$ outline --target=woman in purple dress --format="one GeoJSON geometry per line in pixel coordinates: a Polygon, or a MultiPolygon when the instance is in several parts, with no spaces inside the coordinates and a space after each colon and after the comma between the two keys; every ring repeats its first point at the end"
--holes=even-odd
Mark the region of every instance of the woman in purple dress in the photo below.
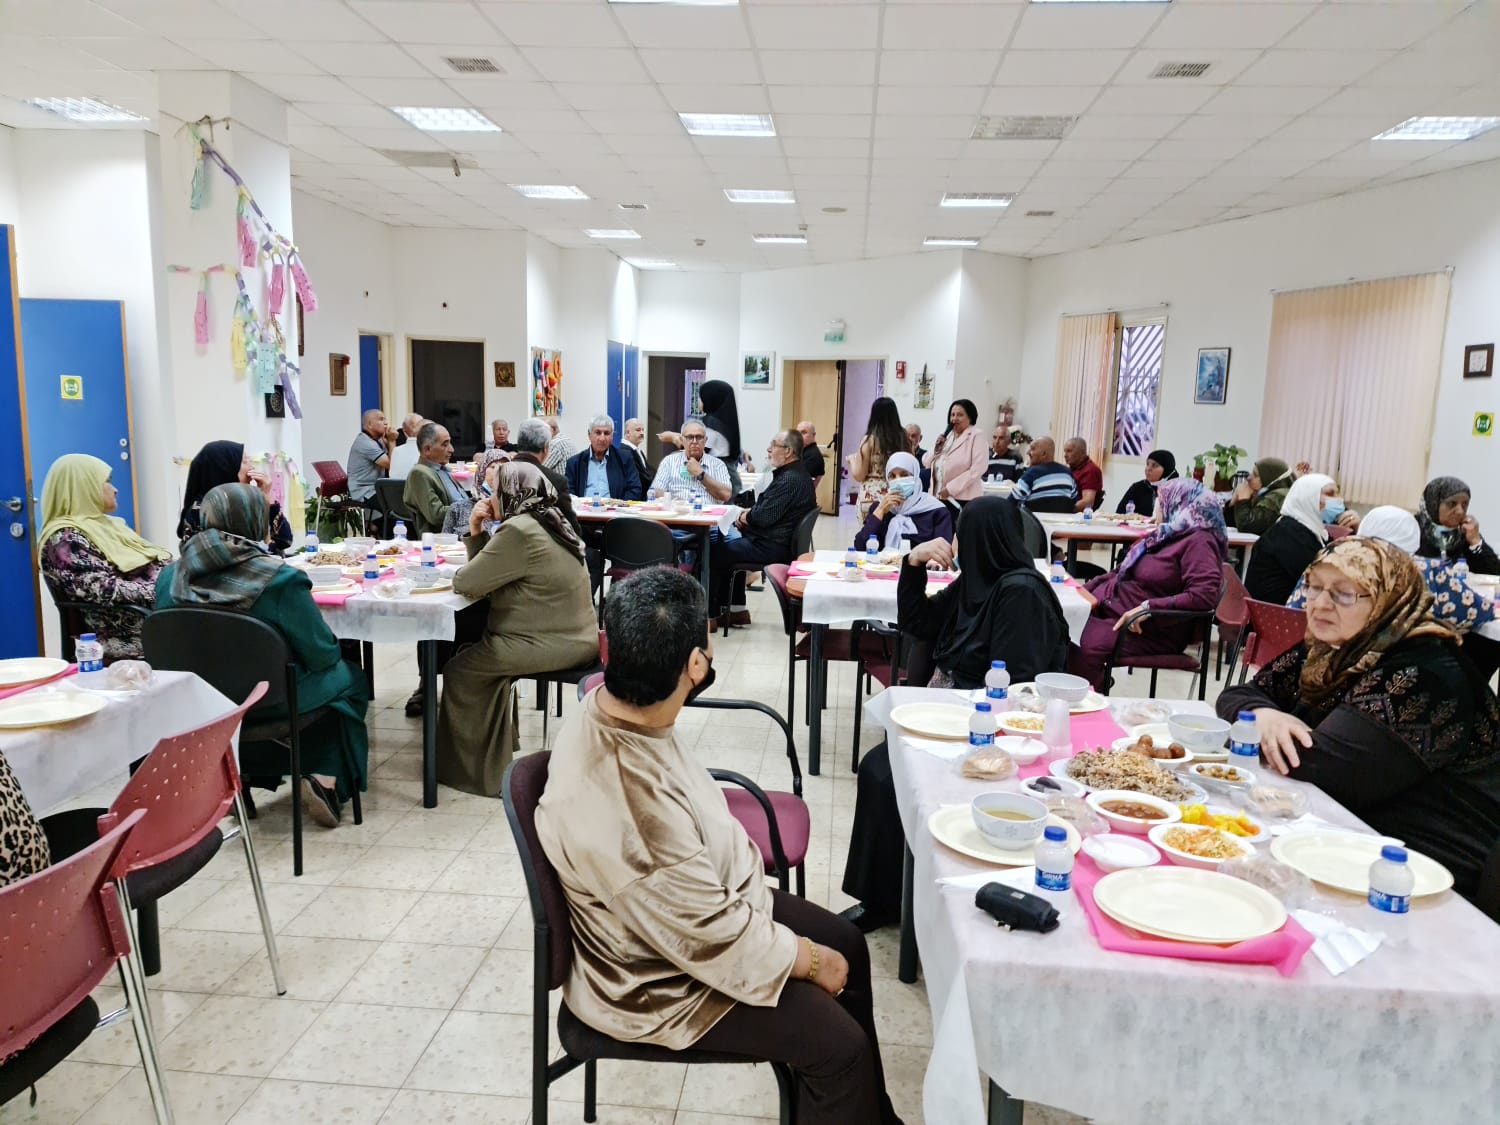
{"type": "Polygon", "coordinates": [[[1070,672],[1088,678],[1098,690],[1104,690],[1104,670],[1122,630],[1127,632],[1120,655],[1133,656],[1181,653],[1195,638],[1194,623],[1173,617],[1150,621],[1151,613],[1162,610],[1207,611],[1215,608],[1222,588],[1222,566],[1227,550],[1227,534],[1222,510],[1216,496],[1195,479],[1165,480],[1158,489],[1158,526],[1132,546],[1117,570],[1093,579],[1082,590],[1093,607],[1079,644],[1070,653],[1070,672]]]}

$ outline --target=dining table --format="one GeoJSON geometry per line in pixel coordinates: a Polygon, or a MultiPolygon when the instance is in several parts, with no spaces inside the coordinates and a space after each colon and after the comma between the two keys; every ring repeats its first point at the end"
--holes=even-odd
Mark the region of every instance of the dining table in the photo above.
{"type": "MultiPolygon", "coordinates": [[[[1049,551],[1053,543],[1065,544],[1068,570],[1074,569],[1080,545],[1088,543],[1132,544],[1150,532],[1155,525],[1147,519],[1128,520],[1110,515],[1097,513],[1086,519],[1083,514],[1035,513],[1048,536],[1049,551]]],[[[1231,528],[1227,530],[1229,549],[1240,551],[1239,574],[1244,578],[1251,553],[1260,536],[1231,528]]]]}
{"type": "MultiPolygon", "coordinates": [[[[823,549],[802,556],[789,570],[788,595],[801,604],[801,621],[809,630],[807,699],[809,703],[808,766],[810,774],[820,774],[821,761],[822,708],[816,704],[823,698],[826,682],[826,641],[828,627],[867,620],[896,624],[898,573],[894,570],[857,581],[846,580],[843,575],[849,552],[823,549]]],[[[1065,617],[1071,642],[1078,643],[1088,619],[1091,604],[1079,592],[1080,584],[1071,578],[1052,583],[1065,617]]],[[[931,571],[928,580],[928,595],[934,595],[957,578],[956,571],[931,571]]],[[[1046,560],[1035,560],[1040,572],[1051,577],[1051,569],[1046,560]]],[[[855,560],[859,569],[864,569],[862,557],[855,560]]]]}
{"type": "Polygon", "coordinates": [[[690,533],[696,538],[697,576],[705,593],[709,591],[709,563],[711,536],[729,511],[729,505],[711,505],[698,509],[679,510],[672,504],[614,501],[594,503],[592,498],[574,497],[574,512],[582,525],[600,527],[618,518],[629,517],[649,519],[674,530],[690,533]]]}
{"type": "MultiPolygon", "coordinates": [[[[892,711],[907,702],[963,702],[952,692],[897,686],[869,699],[864,715],[886,731],[902,832],[907,843],[900,976],[914,981],[919,957],[932,1016],[933,1042],[923,1093],[925,1119],[950,1125],[1020,1125],[1024,1102],[1041,1103],[1113,1125],[1200,1125],[1204,1120],[1355,1122],[1494,1120],[1500,1101],[1500,927],[1451,890],[1413,900],[1406,933],[1335,976],[1303,943],[1280,964],[1192,960],[1102,948],[1080,898],[1091,859],[1077,855],[1072,892],[1043,892],[1061,913],[1058,927],[1049,934],[1003,929],[975,905],[975,885],[1009,870],[1016,889],[1035,890],[1029,868],[1001,868],[960,853],[935,839],[929,822],[941,809],[968,805],[979,792],[1019,790],[1018,774],[998,783],[962,777],[955,760],[893,722],[892,711]]],[[[1306,795],[1309,815],[1267,832],[1306,831],[1305,821],[1361,833],[1372,830],[1317,788],[1255,768],[1254,773],[1306,795]]],[[[1379,916],[1359,896],[1310,884],[1309,910],[1349,926],[1377,931],[1379,916]]],[[[1104,728],[1123,727],[1136,700],[1109,700],[1112,711],[1072,719],[1074,750],[1092,746],[1104,728]]],[[[1198,701],[1169,701],[1174,712],[1212,713],[1198,701]]]]}

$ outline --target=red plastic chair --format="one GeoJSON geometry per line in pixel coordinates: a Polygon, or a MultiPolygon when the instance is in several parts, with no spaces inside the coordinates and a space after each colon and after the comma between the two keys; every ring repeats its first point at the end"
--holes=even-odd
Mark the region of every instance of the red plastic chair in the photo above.
{"type": "Polygon", "coordinates": [[[1227,645],[1229,652],[1229,677],[1232,677],[1248,618],[1246,604],[1248,593],[1238,573],[1232,565],[1226,562],[1222,569],[1224,589],[1215,617],[1218,630],[1218,642],[1216,678],[1224,675],[1224,657],[1227,645]]]}
{"type": "Polygon", "coordinates": [[[314,461],[312,466],[319,479],[317,490],[318,501],[315,518],[315,525],[321,521],[321,514],[325,505],[333,512],[355,512],[359,514],[362,530],[366,529],[368,509],[349,495],[349,483],[345,467],[335,461],[314,461]]]}
{"type": "Polygon", "coordinates": [[[1113,683],[1113,671],[1118,668],[1138,668],[1150,671],[1149,696],[1155,698],[1158,676],[1161,670],[1185,671],[1194,675],[1198,682],[1198,700],[1205,700],[1211,645],[1212,628],[1218,612],[1218,604],[1224,600],[1226,586],[1221,580],[1221,589],[1214,609],[1202,611],[1178,610],[1153,610],[1146,619],[1143,628],[1150,629],[1153,622],[1186,621],[1194,628],[1194,640],[1188,643],[1198,645],[1198,656],[1186,652],[1161,654],[1128,654],[1124,650],[1131,635],[1125,628],[1118,631],[1113,652],[1106,663],[1104,671],[1104,694],[1108,695],[1113,683]]]}
{"type": "Polygon", "coordinates": [[[128,862],[128,848],[146,813],[136,809],[84,850],[0,891],[0,997],[0,1106],[13,1099],[60,1063],[98,1027],[130,1014],[158,1125],[171,1125],[173,1119],[149,1018],[144,984],[133,961],[121,885],[128,862]],[[101,1019],[91,994],[115,967],[119,971],[128,1006],[101,1019]]]}
{"type": "Polygon", "coordinates": [[[1302,610],[1246,598],[1248,617],[1247,635],[1241,654],[1240,682],[1244,682],[1251,667],[1262,668],[1303,641],[1306,635],[1306,613],[1302,610]]]}

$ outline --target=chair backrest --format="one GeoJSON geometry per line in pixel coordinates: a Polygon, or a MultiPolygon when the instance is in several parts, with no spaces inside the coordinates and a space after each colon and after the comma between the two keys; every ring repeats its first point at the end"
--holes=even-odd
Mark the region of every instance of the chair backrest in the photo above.
{"type": "Polygon", "coordinates": [[[1263,667],[1304,640],[1306,633],[1306,615],[1304,611],[1280,605],[1247,598],[1246,603],[1250,636],[1246,643],[1242,659],[1246,666],[1263,667]]]}
{"type": "Polygon", "coordinates": [[[106,829],[138,809],[150,814],[129,841],[123,856],[130,870],[155,866],[186,852],[206,837],[228,813],[240,788],[233,737],[245,714],[266,694],[267,683],[262,680],[237,708],[196,728],[162,738],[137,768],[99,823],[106,829]]]}
{"type": "Polygon", "coordinates": [[[613,563],[632,568],[643,568],[655,565],[672,565],[675,555],[674,542],[671,530],[659,521],[641,517],[619,516],[604,524],[602,550],[607,565],[613,563]]]}
{"type": "Polygon", "coordinates": [[[1248,593],[1235,568],[1227,562],[1222,564],[1223,590],[1216,615],[1218,624],[1243,627],[1248,620],[1248,610],[1246,606],[1248,599],[1248,593]]]}
{"type": "Polygon", "coordinates": [[[789,566],[783,563],[772,563],[765,567],[766,576],[772,587],[782,614],[784,629],[787,636],[795,636],[800,626],[800,604],[793,604],[788,590],[789,566]]]}
{"type": "Polygon", "coordinates": [[[348,489],[348,479],[345,467],[336,461],[314,461],[312,465],[319,478],[318,493],[324,497],[347,494],[348,489]]]}
{"type": "Polygon", "coordinates": [[[387,519],[387,524],[391,523],[390,516],[409,522],[413,515],[404,500],[405,479],[387,477],[378,479],[375,483],[376,502],[387,519]]]}
{"type": "Polygon", "coordinates": [[[1039,519],[1023,505],[1017,505],[1020,513],[1023,530],[1023,537],[1029,553],[1033,559],[1044,559],[1048,557],[1048,538],[1046,530],[1039,519]]]}
{"type": "Polygon", "coordinates": [[[819,508],[815,507],[799,521],[794,533],[793,546],[793,558],[811,551],[814,532],[820,513],[819,508]]]}
{"type": "Polygon", "coordinates": [[[568,977],[573,956],[571,923],[566,898],[556,871],[541,846],[536,832],[535,812],[546,785],[551,755],[549,751],[538,751],[515,759],[505,773],[502,788],[504,806],[523,867],[534,923],[534,952],[539,959],[538,972],[545,975],[549,991],[561,987],[568,977]]]}
{"type": "Polygon", "coordinates": [[[1028,498],[1023,501],[1023,506],[1033,513],[1038,512],[1054,514],[1069,514],[1075,512],[1074,501],[1066,497],[1052,497],[1028,498]]]}
{"type": "Polygon", "coordinates": [[[142,632],[144,658],[156,669],[193,672],[231,700],[247,698],[263,680],[267,688],[257,705],[258,710],[286,702],[289,694],[289,681],[294,675],[289,647],[281,634],[272,626],[246,614],[197,606],[159,609],[146,619],[142,632]]]}
{"type": "Polygon", "coordinates": [[[0,890],[0,995],[5,999],[0,1015],[0,1060],[27,1046],[91,993],[130,949],[129,933],[112,880],[125,876],[122,852],[145,813],[137,809],[92,845],[68,858],[0,890]]]}

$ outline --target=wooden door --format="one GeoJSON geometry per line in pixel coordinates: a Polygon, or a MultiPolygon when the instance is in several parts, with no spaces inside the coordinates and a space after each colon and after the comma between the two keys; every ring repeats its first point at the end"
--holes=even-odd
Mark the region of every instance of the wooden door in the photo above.
{"type": "Polygon", "coordinates": [[[787,427],[794,427],[801,420],[811,420],[816,428],[819,444],[825,455],[825,474],[817,489],[817,498],[820,510],[827,514],[837,515],[841,462],[840,436],[837,430],[841,407],[840,374],[835,360],[803,360],[789,363],[792,392],[791,397],[792,416],[786,420],[787,427]]]}

